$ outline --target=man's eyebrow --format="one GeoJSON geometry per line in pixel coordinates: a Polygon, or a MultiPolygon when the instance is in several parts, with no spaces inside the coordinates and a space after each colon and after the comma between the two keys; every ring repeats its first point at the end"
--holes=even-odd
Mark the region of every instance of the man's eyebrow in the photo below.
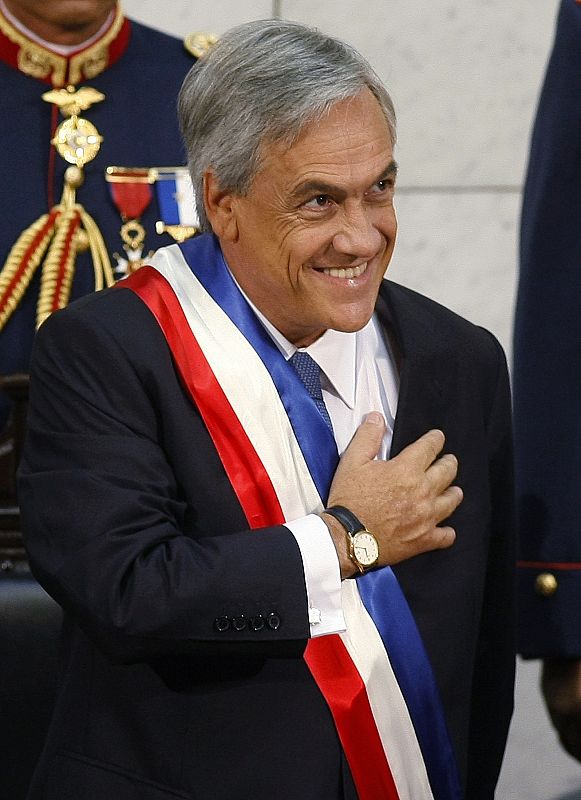
{"type": "Polygon", "coordinates": [[[377,180],[382,180],[388,177],[397,176],[398,169],[398,165],[396,161],[392,159],[384,171],[381,176],[379,176],[377,180]]]}
{"type": "Polygon", "coordinates": [[[334,184],[327,183],[320,180],[308,180],[298,185],[291,194],[291,201],[298,202],[309,196],[324,195],[328,195],[337,196],[342,199],[346,195],[345,191],[334,184]]]}
{"type": "MultiPolygon", "coordinates": [[[[320,180],[308,180],[298,185],[291,194],[291,201],[298,201],[303,200],[305,196],[328,195],[342,199],[346,196],[345,190],[333,184],[320,180]]],[[[392,159],[387,166],[375,179],[372,184],[390,177],[397,175],[398,167],[396,161],[392,159]]]]}

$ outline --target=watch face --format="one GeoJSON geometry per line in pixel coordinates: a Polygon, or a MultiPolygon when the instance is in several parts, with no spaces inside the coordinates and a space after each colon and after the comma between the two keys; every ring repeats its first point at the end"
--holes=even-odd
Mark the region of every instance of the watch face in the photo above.
{"type": "Polygon", "coordinates": [[[358,562],[364,567],[369,567],[375,564],[379,556],[379,551],[377,542],[374,536],[370,533],[366,531],[357,532],[353,537],[353,553],[358,562]]]}

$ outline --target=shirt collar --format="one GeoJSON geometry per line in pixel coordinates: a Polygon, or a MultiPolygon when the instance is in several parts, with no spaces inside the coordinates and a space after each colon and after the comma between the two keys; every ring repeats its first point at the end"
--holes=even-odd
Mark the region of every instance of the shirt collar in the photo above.
{"type": "Polygon", "coordinates": [[[252,302],[247,296],[231,273],[236,284],[244,297],[284,357],[288,361],[298,349],[309,354],[316,362],[323,372],[323,388],[336,393],[349,408],[353,409],[355,404],[357,339],[359,332],[347,333],[329,329],[311,345],[305,348],[298,348],[289,341],[264,315],[252,302]],[[325,387],[325,378],[328,385],[325,387]]]}

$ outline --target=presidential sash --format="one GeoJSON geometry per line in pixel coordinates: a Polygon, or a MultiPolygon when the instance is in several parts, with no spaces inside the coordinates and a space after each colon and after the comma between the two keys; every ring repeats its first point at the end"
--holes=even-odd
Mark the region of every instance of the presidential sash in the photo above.
{"type": "MultiPolygon", "coordinates": [[[[217,240],[209,234],[157,251],[150,264],[117,285],[134,291],[151,310],[166,337],[180,378],[203,418],[251,528],[274,526],[322,510],[338,458],[333,437],[293,368],[286,361],[242,296],[224,261],[217,240]]],[[[432,670],[410,610],[392,569],[384,568],[342,583],[342,606],[347,629],[344,633],[310,639],[305,654],[306,663],[328,704],[361,800],[462,800],[456,764],[432,670]]]]}

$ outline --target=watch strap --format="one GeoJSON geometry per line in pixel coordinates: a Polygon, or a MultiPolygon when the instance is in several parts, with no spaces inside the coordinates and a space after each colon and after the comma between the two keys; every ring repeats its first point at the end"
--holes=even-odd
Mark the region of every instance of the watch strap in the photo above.
{"type": "Polygon", "coordinates": [[[345,529],[347,533],[351,536],[362,530],[367,530],[361,522],[350,510],[343,506],[335,505],[325,509],[324,513],[328,514],[338,520],[345,529]]]}

